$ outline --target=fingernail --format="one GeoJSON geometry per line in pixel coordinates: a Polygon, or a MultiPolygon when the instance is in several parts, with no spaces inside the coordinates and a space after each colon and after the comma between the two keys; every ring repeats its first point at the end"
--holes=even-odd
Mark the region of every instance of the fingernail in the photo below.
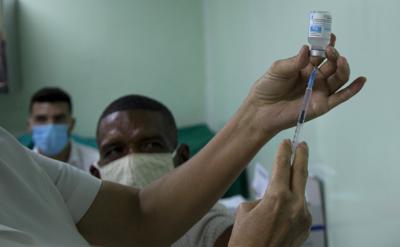
{"type": "Polygon", "coordinates": [[[306,142],[301,142],[300,145],[308,151],[309,150],[308,145],[306,142]]]}

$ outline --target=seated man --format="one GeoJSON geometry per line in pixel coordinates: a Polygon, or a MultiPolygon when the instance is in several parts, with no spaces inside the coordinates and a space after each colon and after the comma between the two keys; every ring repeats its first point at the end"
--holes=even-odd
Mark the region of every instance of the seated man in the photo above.
{"type": "MultiPolygon", "coordinates": [[[[190,156],[189,147],[185,144],[178,145],[177,127],[173,116],[169,109],[158,101],[140,95],[129,95],[120,98],[109,104],[103,112],[98,122],[97,131],[97,142],[100,153],[99,165],[101,178],[107,180],[139,188],[143,188],[170,171],[187,161],[190,156]]],[[[213,246],[227,246],[234,219],[223,206],[217,204],[186,234],[172,245],[185,247],[196,246],[202,247],[213,246]]]]}
{"type": "MultiPolygon", "coordinates": [[[[295,124],[308,77],[317,61],[311,62],[309,47],[303,46],[296,57],[275,62],[268,71],[254,85],[251,91],[236,113],[208,144],[185,164],[163,176],[145,188],[139,189],[107,181],[103,181],[63,163],[31,152],[22,147],[12,135],[0,127],[0,194],[1,198],[0,217],[0,246],[15,247],[38,246],[87,246],[91,245],[110,246],[168,246],[175,242],[197,222],[216,202],[265,143],[282,130],[295,124]]],[[[249,246],[262,247],[282,246],[299,247],[308,235],[311,221],[305,202],[305,189],[307,177],[308,149],[305,143],[300,143],[295,151],[294,162],[290,162],[292,152],[290,141],[286,140],[280,145],[273,166],[271,181],[263,198],[259,201],[244,204],[239,208],[229,243],[231,247],[249,246]]],[[[318,117],[351,98],[362,89],[366,79],[361,76],[345,89],[339,90],[349,79],[348,63],[331,47],[327,49],[328,62],[321,67],[315,85],[307,119],[318,117]]]]}
{"type": "Polygon", "coordinates": [[[50,158],[65,162],[85,171],[89,171],[90,165],[98,160],[98,152],[96,149],[83,145],[71,140],[70,136],[75,124],[75,120],[72,115],[72,104],[70,96],[65,92],[59,88],[45,87],[36,92],[31,98],[29,110],[30,114],[28,121],[29,130],[32,134],[33,145],[32,147],[34,152],[39,153],[50,158]]]}

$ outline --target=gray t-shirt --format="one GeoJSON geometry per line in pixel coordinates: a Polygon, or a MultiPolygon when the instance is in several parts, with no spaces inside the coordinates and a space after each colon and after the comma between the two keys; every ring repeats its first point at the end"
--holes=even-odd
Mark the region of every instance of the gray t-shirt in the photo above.
{"type": "Polygon", "coordinates": [[[216,204],[212,209],[187,232],[177,241],[171,247],[212,247],[215,243],[219,236],[227,229],[234,224],[234,218],[222,204],[216,204]]]}

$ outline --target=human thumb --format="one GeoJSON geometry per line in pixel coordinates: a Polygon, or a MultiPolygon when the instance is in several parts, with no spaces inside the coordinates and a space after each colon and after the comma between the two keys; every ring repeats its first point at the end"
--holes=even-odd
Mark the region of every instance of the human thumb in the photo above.
{"type": "Polygon", "coordinates": [[[309,50],[308,46],[304,45],[299,51],[297,55],[290,58],[275,61],[269,70],[269,74],[279,77],[288,78],[290,78],[297,75],[299,71],[306,67],[309,62],[309,50]]]}

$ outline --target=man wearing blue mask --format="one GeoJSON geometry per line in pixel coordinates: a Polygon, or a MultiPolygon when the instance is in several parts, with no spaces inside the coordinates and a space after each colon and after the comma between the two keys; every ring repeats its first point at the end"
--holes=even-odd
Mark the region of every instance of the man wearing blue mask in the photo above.
{"type": "MultiPolygon", "coordinates": [[[[117,99],[108,105],[99,119],[97,129],[97,143],[100,151],[99,172],[93,167],[91,171],[93,175],[100,175],[102,179],[138,188],[143,188],[188,160],[190,156],[189,146],[185,144],[178,144],[177,126],[171,111],[162,103],[147,97],[139,95],[128,95],[117,99]]],[[[217,204],[184,235],[171,247],[208,247],[227,246],[234,221],[234,218],[222,205],[217,204]]]]}
{"type": "Polygon", "coordinates": [[[75,124],[75,120],[72,115],[72,102],[70,96],[64,91],[58,88],[50,87],[45,87],[36,92],[31,98],[29,110],[30,116],[28,121],[29,129],[32,134],[33,145],[32,150],[43,155],[72,165],[83,170],[88,171],[91,164],[98,159],[98,152],[93,148],[79,144],[69,138],[75,124]]]}

